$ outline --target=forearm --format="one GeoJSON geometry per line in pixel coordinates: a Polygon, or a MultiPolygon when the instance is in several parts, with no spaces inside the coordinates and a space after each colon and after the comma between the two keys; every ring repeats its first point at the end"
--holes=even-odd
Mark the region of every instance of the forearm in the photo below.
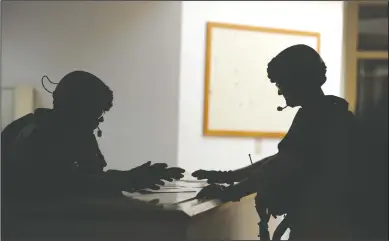
{"type": "Polygon", "coordinates": [[[104,172],[103,173],[104,178],[108,179],[114,182],[118,182],[121,177],[123,173],[123,171],[115,170],[108,170],[104,172]]]}
{"type": "Polygon", "coordinates": [[[278,154],[259,169],[251,176],[251,180],[256,184],[256,192],[264,194],[268,193],[273,191],[281,186],[287,186],[289,181],[294,179],[298,176],[303,174],[304,166],[304,157],[291,152],[286,153],[284,152],[278,154]]]}
{"type": "Polygon", "coordinates": [[[237,184],[232,187],[234,193],[236,193],[241,197],[249,195],[253,193],[266,193],[270,191],[279,184],[280,181],[289,179],[293,175],[300,172],[302,168],[302,162],[293,155],[291,153],[287,155],[282,153],[264,159],[260,161],[261,165],[256,165],[256,167],[246,172],[246,178],[237,184]]]}
{"type": "Polygon", "coordinates": [[[243,198],[243,197],[247,196],[256,192],[256,183],[250,178],[246,178],[240,182],[230,187],[232,192],[236,194],[235,195],[239,196],[239,198],[243,198]]]}
{"type": "Polygon", "coordinates": [[[265,164],[276,155],[272,155],[256,162],[249,166],[232,171],[234,175],[235,176],[236,176],[239,181],[243,180],[248,177],[251,173],[256,172],[265,164]]]}
{"type": "Polygon", "coordinates": [[[90,174],[84,173],[77,173],[76,175],[76,179],[78,183],[85,183],[89,193],[90,192],[91,192],[98,195],[103,194],[101,195],[106,196],[108,194],[110,196],[114,195],[115,196],[121,196],[121,193],[123,190],[120,180],[110,173],[105,172],[101,172],[101,173],[90,174]]]}
{"type": "Polygon", "coordinates": [[[257,192],[258,190],[258,179],[257,175],[261,175],[262,172],[260,167],[264,167],[262,166],[274,157],[273,156],[264,159],[258,162],[256,162],[257,165],[253,168],[244,170],[245,174],[244,178],[243,178],[236,184],[226,188],[227,192],[232,192],[235,197],[239,197],[239,199],[249,195],[257,192]],[[258,163],[262,163],[259,166],[258,163]]]}
{"type": "Polygon", "coordinates": [[[108,170],[104,172],[104,178],[110,180],[110,182],[129,191],[130,190],[134,187],[135,187],[135,183],[133,183],[131,176],[128,172],[129,171],[112,170],[108,170]]]}

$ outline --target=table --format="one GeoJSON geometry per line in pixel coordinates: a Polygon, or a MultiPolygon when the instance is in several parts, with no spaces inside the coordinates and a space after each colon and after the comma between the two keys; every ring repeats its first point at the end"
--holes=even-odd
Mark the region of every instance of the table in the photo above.
{"type": "Polygon", "coordinates": [[[217,200],[199,200],[194,198],[197,194],[207,183],[190,180],[182,180],[173,183],[169,183],[158,192],[149,194],[129,193],[123,193],[125,198],[114,200],[86,200],[74,202],[55,203],[48,205],[33,205],[24,208],[29,214],[22,220],[6,220],[8,232],[13,232],[13,239],[1,239],[16,241],[31,241],[35,240],[44,241],[74,241],[105,240],[109,241],[150,240],[169,240],[240,239],[257,239],[258,229],[257,225],[258,217],[255,211],[253,195],[235,203],[222,203],[217,200]]]}

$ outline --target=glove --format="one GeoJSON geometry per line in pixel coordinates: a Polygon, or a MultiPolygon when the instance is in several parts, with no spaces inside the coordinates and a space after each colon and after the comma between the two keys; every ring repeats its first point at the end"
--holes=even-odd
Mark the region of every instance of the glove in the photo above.
{"type": "Polygon", "coordinates": [[[232,184],[239,181],[239,178],[234,172],[230,171],[213,171],[199,170],[192,173],[192,176],[198,179],[198,180],[207,179],[207,183],[211,184],[220,183],[232,184]]]}
{"type": "Polygon", "coordinates": [[[201,199],[217,199],[222,201],[223,202],[236,201],[240,201],[241,197],[240,193],[236,187],[234,186],[225,186],[216,184],[212,184],[208,186],[207,186],[200,191],[197,195],[196,198],[201,199]]]}
{"type": "Polygon", "coordinates": [[[163,180],[170,181],[177,180],[183,177],[184,169],[173,167],[175,168],[168,168],[167,169],[168,165],[164,163],[158,163],[151,165],[150,161],[140,166],[130,170],[123,173],[124,178],[124,184],[128,183],[129,185],[130,191],[135,191],[143,189],[150,189],[157,190],[161,188],[157,185],[164,185],[163,180]]]}

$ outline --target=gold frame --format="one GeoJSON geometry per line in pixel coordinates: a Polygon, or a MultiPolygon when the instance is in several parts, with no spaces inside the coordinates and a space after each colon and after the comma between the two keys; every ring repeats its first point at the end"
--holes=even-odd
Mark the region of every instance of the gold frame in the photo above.
{"type": "Polygon", "coordinates": [[[282,34],[303,36],[316,37],[317,39],[317,44],[316,49],[320,54],[320,33],[292,30],[281,29],[261,27],[241,25],[225,23],[208,22],[206,28],[206,44],[205,77],[204,95],[204,99],[203,132],[204,136],[220,136],[241,137],[282,138],[286,135],[286,133],[276,132],[268,132],[246,131],[217,130],[209,130],[209,94],[210,84],[211,54],[212,48],[211,44],[212,40],[212,32],[213,28],[225,28],[238,30],[255,31],[265,32],[269,33],[282,34]]]}
{"type": "Polygon", "coordinates": [[[365,59],[388,59],[388,51],[358,51],[357,47],[358,39],[358,7],[361,5],[387,5],[387,1],[346,1],[345,4],[345,41],[346,45],[345,52],[345,59],[346,63],[345,74],[345,99],[349,102],[350,110],[354,112],[356,107],[357,87],[357,64],[358,60],[365,59]]]}

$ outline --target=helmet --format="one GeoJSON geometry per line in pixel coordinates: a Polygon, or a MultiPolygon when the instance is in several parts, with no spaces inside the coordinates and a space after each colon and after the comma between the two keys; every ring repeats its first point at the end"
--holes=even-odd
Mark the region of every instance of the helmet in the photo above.
{"type": "Polygon", "coordinates": [[[268,72],[268,77],[272,83],[283,84],[287,81],[294,81],[288,84],[295,84],[312,85],[321,87],[326,81],[326,65],[318,53],[312,48],[306,45],[300,44],[289,47],[282,51],[268,63],[267,74],[268,72]]]}
{"type": "Polygon", "coordinates": [[[96,111],[108,111],[112,107],[113,93],[97,76],[85,71],[73,71],[64,76],[58,84],[53,93],[53,99],[54,108],[58,108],[70,110],[88,111],[88,109],[93,109],[96,111]]]}

